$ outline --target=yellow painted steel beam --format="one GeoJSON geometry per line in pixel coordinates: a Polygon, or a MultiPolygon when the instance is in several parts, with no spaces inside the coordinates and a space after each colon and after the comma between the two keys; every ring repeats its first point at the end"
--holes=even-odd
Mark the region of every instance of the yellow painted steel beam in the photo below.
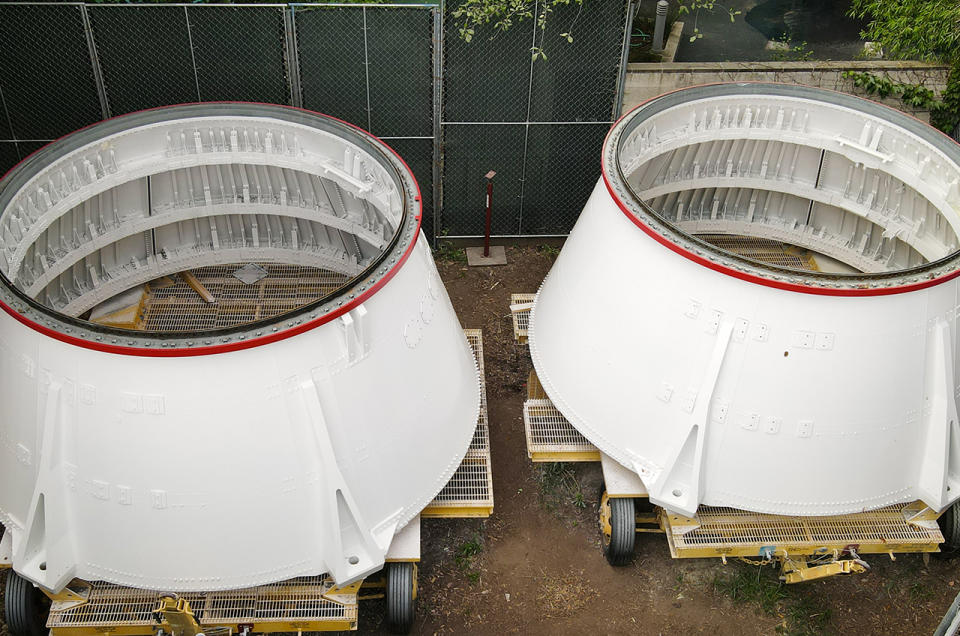
{"type": "Polygon", "coordinates": [[[164,596],[159,599],[158,605],[154,612],[158,622],[163,626],[164,631],[176,636],[195,636],[203,631],[195,617],[187,599],[164,596]]]}
{"type": "Polygon", "coordinates": [[[529,451],[528,454],[532,462],[600,462],[600,450],[594,450],[592,451],[529,451]]]}
{"type": "Polygon", "coordinates": [[[459,506],[429,506],[420,513],[421,518],[487,518],[491,516],[493,510],[493,506],[486,504],[480,506],[461,505],[459,506]]]}
{"type": "MultiPolygon", "coordinates": [[[[736,546],[678,547],[671,540],[671,545],[674,558],[763,558],[765,550],[758,550],[757,546],[736,546]]],[[[928,553],[939,552],[939,544],[861,544],[856,547],[857,554],[864,555],[868,554],[911,553],[928,553]]],[[[834,552],[841,553],[851,545],[848,543],[837,543],[827,545],[804,547],[799,546],[777,545],[775,551],[777,555],[786,555],[790,557],[798,557],[817,556],[834,552]]]]}
{"type": "MultiPolygon", "coordinates": [[[[278,621],[246,623],[241,624],[235,623],[204,623],[202,627],[205,631],[214,628],[229,628],[233,634],[241,633],[241,625],[248,627],[252,626],[251,631],[255,633],[324,632],[347,631],[356,630],[357,620],[345,619],[332,620],[278,621]]],[[[55,627],[50,630],[51,636],[103,636],[107,633],[111,636],[155,636],[158,626],[154,625],[125,625],[120,623],[91,626],[73,627],[55,627]]]]}
{"type": "Polygon", "coordinates": [[[868,568],[858,561],[851,559],[847,559],[811,566],[804,562],[785,561],[782,579],[786,584],[792,584],[825,578],[841,574],[850,574],[866,572],[868,568]]]}
{"type": "Polygon", "coordinates": [[[342,605],[348,605],[356,603],[356,597],[363,583],[362,579],[349,585],[341,586],[336,586],[330,589],[321,596],[324,598],[342,605]]]}

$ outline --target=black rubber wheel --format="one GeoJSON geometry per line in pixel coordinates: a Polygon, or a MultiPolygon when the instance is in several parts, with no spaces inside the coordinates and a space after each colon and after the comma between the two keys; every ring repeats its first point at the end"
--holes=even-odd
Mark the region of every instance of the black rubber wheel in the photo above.
{"type": "Polygon", "coordinates": [[[414,618],[415,606],[414,590],[415,586],[415,567],[413,563],[407,562],[393,562],[386,565],[386,625],[393,634],[408,634],[412,627],[414,618]]]}
{"type": "Polygon", "coordinates": [[[49,603],[46,596],[29,581],[10,569],[7,574],[4,606],[7,626],[12,636],[46,636],[48,632],[46,625],[49,608],[49,603]]]}
{"type": "Polygon", "coordinates": [[[940,553],[933,553],[940,558],[952,558],[960,555],[960,506],[960,501],[954,503],[939,517],[937,521],[945,541],[940,546],[940,553]]]}
{"type": "Polygon", "coordinates": [[[603,549],[604,555],[609,563],[614,566],[620,566],[627,565],[633,558],[636,536],[636,515],[634,498],[608,498],[604,497],[601,501],[601,506],[609,506],[609,522],[610,534],[603,533],[603,549]]]}

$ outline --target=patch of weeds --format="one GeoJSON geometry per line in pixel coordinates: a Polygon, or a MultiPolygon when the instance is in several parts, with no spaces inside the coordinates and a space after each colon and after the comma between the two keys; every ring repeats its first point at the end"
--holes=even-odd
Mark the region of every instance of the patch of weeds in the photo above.
{"type": "Polygon", "coordinates": [[[586,500],[579,482],[576,477],[573,468],[568,464],[560,462],[540,464],[539,479],[541,495],[541,501],[547,510],[552,512],[557,510],[565,504],[570,504],[579,509],[585,509],[587,505],[586,500]]]}
{"type": "Polygon", "coordinates": [[[583,509],[586,508],[586,503],[582,491],[579,491],[574,494],[572,502],[575,507],[583,509]]]}
{"type": "Polygon", "coordinates": [[[543,244],[537,247],[539,252],[548,256],[554,258],[559,255],[560,251],[559,247],[547,244],[543,244]]]}
{"type": "Polygon", "coordinates": [[[909,590],[909,594],[911,601],[924,601],[929,599],[932,595],[931,589],[930,591],[924,583],[917,581],[910,585],[909,590]]]}
{"type": "Polygon", "coordinates": [[[808,47],[807,41],[795,42],[787,35],[783,35],[776,41],[781,45],[772,54],[773,59],[779,61],[807,61],[811,59],[814,54],[808,47]]]}
{"type": "Polygon", "coordinates": [[[455,556],[455,562],[458,568],[463,571],[469,581],[473,584],[479,582],[480,576],[480,572],[475,569],[475,559],[482,551],[482,546],[479,535],[475,534],[472,539],[463,543],[458,546],[455,556]]]}
{"type": "MultiPolygon", "coordinates": [[[[787,586],[766,568],[753,566],[734,566],[734,571],[719,574],[713,578],[713,586],[715,591],[732,599],[735,603],[756,606],[767,615],[779,615],[783,620],[777,627],[775,633],[787,636],[818,636],[829,632],[832,610],[820,603],[816,598],[789,592],[787,586]]],[[[678,580],[677,589],[683,581],[678,580]]]]}
{"type": "Polygon", "coordinates": [[[713,580],[713,587],[715,591],[728,597],[736,603],[745,604],[756,604],[764,613],[773,614],[781,600],[787,597],[784,584],[765,575],[763,568],[739,566],[732,572],[726,572],[715,576],[713,580]]]}
{"type": "Polygon", "coordinates": [[[467,257],[464,249],[454,247],[449,241],[440,241],[436,250],[435,251],[435,259],[439,261],[446,261],[458,263],[467,263],[467,257]]]}
{"type": "Polygon", "coordinates": [[[800,597],[786,608],[783,624],[779,626],[777,632],[789,636],[819,636],[827,632],[832,615],[832,610],[821,605],[809,597],[800,597]]]}

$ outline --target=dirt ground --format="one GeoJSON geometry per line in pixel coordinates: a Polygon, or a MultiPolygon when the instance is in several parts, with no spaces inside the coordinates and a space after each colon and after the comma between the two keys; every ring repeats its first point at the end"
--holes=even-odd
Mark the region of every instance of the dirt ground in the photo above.
{"type": "MultiPolygon", "coordinates": [[[[920,556],[870,557],[871,572],[793,586],[779,585],[777,569],[716,560],[672,560],[662,535],[639,535],[636,559],[630,567],[610,567],[601,554],[595,508],[601,481],[599,464],[533,464],[527,459],[521,411],[531,362],[526,347],[514,344],[509,306],[510,293],[536,291],[559,250],[555,247],[507,248],[508,266],[489,268],[468,268],[460,251],[448,249],[438,253],[438,266],[463,327],[483,328],[491,437],[495,503],[494,515],[487,521],[425,520],[416,634],[738,634],[875,634],[932,633],[960,588],[960,562],[932,559],[926,565],[920,556]]],[[[371,603],[369,620],[360,629],[376,629],[379,608],[371,603]]]]}
{"type": "MultiPolygon", "coordinates": [[[[496,510],[489,520],[424,520],[415,634],[699,634],[748,636],[754,634],[931,634],[960,588],[960,562],[932,559],[926,565],[920,556],[870,557],[871,572],[787,587],[778,583],[776,569],[715,560],[672,560],[662,535],[639,535],[635,562],[624,568],[609,567],[600,551],[595,509],[601,480],[599,464],[531,464],[526,455],[522,418],[526,378],[531,365],[526,347],[514,344],[509,306],[511,292],[535,292],[559,251],[554,247],[507,248],[508,266],[468,269],[461,250],[445,249],[436,254],[439,268],[463,327],[483,329],[496,510]]],[[[380,633],[383,601],[361,603],[360,632],[380,633]]],[[[7,630],[0,615],[0,636],[7,630]]]]}

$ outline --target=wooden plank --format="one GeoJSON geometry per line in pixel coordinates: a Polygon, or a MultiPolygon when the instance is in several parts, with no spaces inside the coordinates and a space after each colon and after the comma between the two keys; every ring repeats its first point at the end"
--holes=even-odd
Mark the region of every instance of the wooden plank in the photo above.
{"type": "Polygon", "coordinates": [[[213,296],[195,276],[189,271],[184,271],[179,274],[187,284],[206,302],[211,304],[216,302],[216,300],[213,296]]]}

